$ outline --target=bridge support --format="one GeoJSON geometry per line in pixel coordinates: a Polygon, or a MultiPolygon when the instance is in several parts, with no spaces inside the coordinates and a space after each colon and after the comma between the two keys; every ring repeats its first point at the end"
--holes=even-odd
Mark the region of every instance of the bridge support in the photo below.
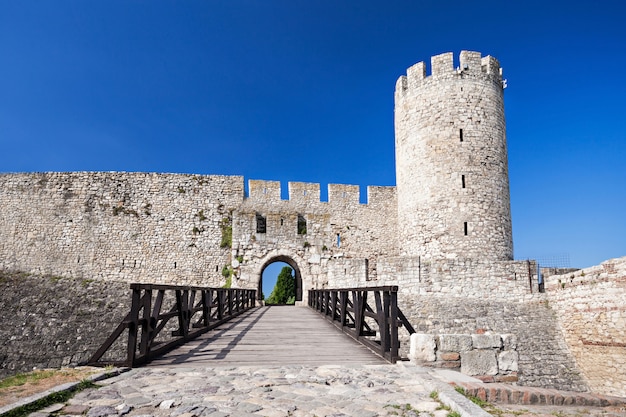
{"type": "Polygon", "coordinates": [[[131,308],[128,314],[86,364],[94,366],[112,365],[134,367],[142,364],[186,342],[255,307],[256,290],[138,284],[131,284],[132,296],[131,308]],[[102,359],[108,351],[110,355],[117,352],[111,352],[114,345],[126,330],[128,330],[128,340],[126,348],[126,360],[102,359]],[[177,318],[177,324],[169,323],[172,318],[177,318]],[[164,329],[171,330],[169,337],[166,333],[164,329]]]}

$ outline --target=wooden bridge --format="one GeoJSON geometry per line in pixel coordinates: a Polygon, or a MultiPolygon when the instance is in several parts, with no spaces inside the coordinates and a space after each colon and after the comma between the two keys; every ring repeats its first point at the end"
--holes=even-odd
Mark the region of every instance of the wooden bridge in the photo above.
{"type": "Polygon", "coordinates": [[[385,361],[394,362],[399,359],[398,328],[403,326],[411,333],[415,332],[397,306],[397,287],[387,287],[313,290],[309,291],[309,307],[279,306],[255,307],[255,290],[131,284],[132,298],[130,312],[87,363],[91,365],[109,365],[137,366],[149,363],[149,366],[168,365],[262,365],[266,366],[296,364],[316,365],[333,364],[379,364],[385,361]]]}
{"type": "Polygon", "coordinates": [[[267,306],[253,309],[172,351],[152,360],[147,366],[171,365],[182,364],[186,365],[235,366],[258,365],[266,366],[299,364],[304,365],[347,364],[380,364],[385,362],[382,358],[354,340],[341,333],[331,324],[314,311],[305,307],[283,306],[267,306]]]}

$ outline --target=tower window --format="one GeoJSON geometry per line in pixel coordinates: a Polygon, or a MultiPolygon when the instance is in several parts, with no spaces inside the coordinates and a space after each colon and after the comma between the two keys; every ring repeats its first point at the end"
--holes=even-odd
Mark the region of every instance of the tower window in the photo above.
{"type": "Polygon", "coordinates": [[[467,236],[468,234],[468,222],[464,222],[464,235],[467,236]]]}
{"type": "Polygon", "coordinates": [[[306,220],[303,215],[298,214],[297,231],[298,235],[303,235],[307,233],[307,225],[306,220]]]}
{"type": "Polygon", "coordinates": [[[256,213],[256,233],[266,233],[266,218],[259,213],[256,213]]]}
{"type": "Polygon", "coordinates": [[[336,244],[338,248],[341,246],[341,238],[340,234],[337,234],[336,237],[336,244]]]}
{"type": "Polygon", "coordinates": [[[463,142],[463,129],[459,129],[459,132],[460,142],[463,142]]]}
{"type": "Polygon", "coordinates": [[[466,186],[465,175],[461,175],[461,178],[462,188],[466,188],[466,186]]]}

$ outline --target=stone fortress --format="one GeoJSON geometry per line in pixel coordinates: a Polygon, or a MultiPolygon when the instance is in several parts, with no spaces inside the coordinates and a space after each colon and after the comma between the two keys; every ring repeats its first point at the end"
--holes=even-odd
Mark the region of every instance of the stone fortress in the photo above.
{"type": "Polygon", "coordinates": [[[300,291],[297,299],[307,298],[305,289],[350,282],[355,285],[380,279],[397,259],[461,259],[509,262],[513,255],[508,180],[502,80],[499,64],[494,58],[463,51],[459,68],[454,69],[452,53],[433,57],[432,74],[427,77],[424,62],[411,67],[396,83],[396,135],[397,187],[367,187],[368,204],[359,204],[359,186],[329,184],[327,202],[320,202],[320,184],[289,182],[289,200],[281,200],[280,182],[250,180],[246,197],[242,177],[125,173],[57,173],[11,174],[1,176],[4,207],[16,216],[4,216],[2,267],[26,271],[137,282],[160,282],[184,284],[223,285],[223,269],[233,268],[233,286],[258,287],[264,267],[278,259],[287,262],[297,271],[300,291]],[[224,245],[223,236],[232,232],[232,241],[224,245]]]}
{"type": "Polygon", "coordinates": [[[396,187],[367,187],[367,204],[359,203],[359,186],[329,184],[327,202],[320,201],[320,184],[289,182],[289,200],[281,199],[280,182],[249,180],[247,196],[242,176],[101,172],[0,174],[0,269],[102,282],[133,282],[212,286],[230,285],[261,290],[262,270],[275,261],[287,262],[295,270],[298,304],[307,304],[307,288],[399,285],[400,306],[419,332],[434,334],[490,332],[514,335],[519,357],[514,370],[522,384],[584,391],[589,389],[613,395],[625,395],[626,258],[610,261],[590,271],[546,278],[546,294],[539,291],[535,262],[513,260],[502,71],[496,58],[462,50],[456,67],[452,52],[432,57],[429,76],[423,61],[411,67],[397,80],[395,95],[396,187]],[[578,287],[576,303],[562,294],[578,287]],[[579,342],[583,333],[588,343],[579,342]],[[606,301],[606,291],[614,295],[606,301]]]}

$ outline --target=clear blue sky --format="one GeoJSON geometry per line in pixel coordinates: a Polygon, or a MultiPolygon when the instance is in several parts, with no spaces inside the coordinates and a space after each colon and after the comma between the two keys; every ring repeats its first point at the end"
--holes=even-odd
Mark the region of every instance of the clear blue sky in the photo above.
{"type": "Polygon", "coordinates": [[[325,184],[395,185],[393,109],[393,92],[396,79],[411,65],[447,51],[476,50],[500,59],[508,85],[505,94],[515,252],[517,258],[569,254],[572,266],[590,266],[609,258],[626,255],[626,75],[626,7],[621,1],[480,1],[430,1],[242,0],[132,1],[0,0],[0,171],[138,171],[241,175],[254,179],[320,182],[325,195],[325,184]]]}

